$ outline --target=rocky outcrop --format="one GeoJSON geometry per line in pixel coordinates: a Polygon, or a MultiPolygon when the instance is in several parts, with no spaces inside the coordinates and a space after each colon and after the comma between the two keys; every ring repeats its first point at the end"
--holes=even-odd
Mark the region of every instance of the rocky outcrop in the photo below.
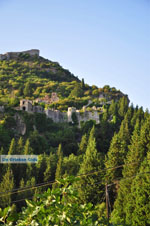
{"type": "Polygon", "coordinates": [[[16,121],[16,129],[18,133],[18,134],[23,135],[25,135],[26,131],[26,125],[21,117],[17,112],[14,117],[16,121]]]}

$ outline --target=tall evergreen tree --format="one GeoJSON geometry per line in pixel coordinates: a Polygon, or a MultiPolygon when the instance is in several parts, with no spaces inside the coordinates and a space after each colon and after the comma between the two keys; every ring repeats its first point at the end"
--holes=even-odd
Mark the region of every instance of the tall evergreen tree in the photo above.
{"type": "Polygon", "coordinates": [[[47,157],[46,162],[46,168],[44,174],[44,181],[46,181],[55,180],[55,176],[57,164],[58,159],[56,154],[54,154],[50,152],[50,155],[47,157]]]}
{"type": "MultiPolygon", "coordinates": [[[[61,143],[58,148],[57,154],[58,158],[57,166],[55,176],[55,177],[56,182],[58,178],[59,180],[62,176],[62,167],[63,155],[61,143]]],[[[58,187],[58,184],[54,184],[53,187],[54,188],[58,187]]]]}
{"type": "Polygon", "coordinates": [[[45,182],[50,181],[52,175],[50,174],[52,174],[51,169],[51,163],[49,158],[47,158],[46,163],[46,168],[44,174],[44,180],[45,182]]]}
{"type": "Polygon", "coordinates": [[[103,177],[102,172],[99,171],[103,168],[103,159],[101,154],[97,152],[96,146],[95,135],[95,128],[94,126],[91,130],[90,134],[86,151],[83,158],[83,161],[80,168],[79,173],[84,175],[85,173],[85,176],[82,176],[78,186],[79,186],[79,188],[80,198],[84,201],[90,201],[94,203],[95,203],[99,202],[102,196],[102,191],[103,187],[102,183],[103,177]],[[88,175],[89,172],[94,172],[96,173],[90,174],[88,175]],[[94,194],[93,192],[94,190],[94,194]]]}
{"type": "Polygon", "coordinates": [[[145,159],[142,163],[138,173],[132,183],[131,189],[130,202],[127,203],[126,212],[126,223],[132,223],[133,226],[146,226],[150,225],[150,148],[145,159]]]}
{"type": "MultiPolygon", "coordinates": [[[[12,170],[9,168],[8,168],[4,176],[3,177],[2,182],[0,184],[0,191],[2,192],[6,192],[11,191],[14,187],[14,178],[12,170]]],[[[8,192],[7,194],[3,194],[1,198],[0,199],[0,206],[4,208],[5,207],[10,205],[11,203],[11,196],[8,192]]]]}
{"type": "Polygon", "coordinates": [[[27,82],[25,85],[25,87],[23,91],[24,95],[25,96],[30,97],[32,94],[32,87],[30,82],[27,82]]]}
{"type": "Polygon", "coordinates": [[[119,108],[118,106],[119,110],[120,111],[118,111],[120,116],[123,117],[124,117],[128,109],[128,98],[125,96],[123,96],[119,101],[118,105],[119,103],[119,108]]]}
{"type": "Polygon", "coordinates": [[[16,154],[16,147],[15,140],[14,137],[11,141],[10,147],[9,148],[8,155],[12,155],[16,154]]]}
{"type": "Polygon", "coordinates": [[[42,183],[44,180],[44,173],[46,169],[46,157],[45,153],[38,156],[38,163],[36,165],[36,176],[38,183],[42,183]]]}
{"type": "Polygon", "coordinates": [[[20,137],[17,143],[16,152],[16,153],[20,155],[23,154],[23,139],[24,138],[20,137]]]}
{"type": "Polygon", "coordinates": [[[142,127],[141,127],[139,118],[138,118],[132,138],[131,144],[129,147],[129,151],[127,155],[127,157],[125,161],[125,165],[123,171],[123,178],[120,183],[118,194],[117,198],[114,205],[114,209],[112,213],[112,218],[114,223],[119,223],[126,220],[127,215],[132,215],[132,210],[135,204],[135,198],[131,198],[132,196],[132,182],[131,178],[132,178],[139,172],[139,168],[150,147],[149,145],[150,141],[150,116],[148,116],[142,127]]]}
{"type": "Polygon", "coordinates": [[[82,137],[81,141],[79,145],[78,155],[79,154],[80,155],[81,154],[85,154],[85,153],[87,146],[87,136],[85,133],[82,137]]]}
{"type": "Polygon", "coordinates": [[[24,155],[29,155],[33,153],[32,148],[30,146],[30,142],[28,138],[25,143],[24,150],[24,155]]]}

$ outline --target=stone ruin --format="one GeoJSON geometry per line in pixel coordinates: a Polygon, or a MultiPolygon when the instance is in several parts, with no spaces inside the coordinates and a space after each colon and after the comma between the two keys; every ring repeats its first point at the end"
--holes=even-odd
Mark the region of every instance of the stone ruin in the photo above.
{"type": "Polygon", "coordinates": [[[20,102],[20,110],[27,111],[25,112],[32,113],[43,113],[44,111],[43,107],[40,106],[38,105],[39,106],[33,105],[33,102],[29,100],[25,99],[22,99],[20,102]]]}
{"type": "Polygon", "coordinates": [[[37,98],[35,101],[36,103],[40,103],[51,104],[55,102],[59,101],[59,97],[58,97],[56,92],[52,92],[51,97],[48,95],[44,96],[46,97],[41,98],[37,98]]]}
{"type": "Polygon", "coordinates": [[[29,50],[20,52],[8,52],[4,54],[0,54],[0,60],[7,60],[14,59],[19,58],[17,57],[21,54],[29,54],[31,56],[38,56],[39,58],[40,51],[37,49],[33,49],[29,50]]]}
{"type": "Polygon", "coordinates": [[[0,112],[2,112],[3,113],[5,109],[4,106],[0,106],[0,112]]]}
{"type": "Polygon", "coordinates": [[[96,121],[96,124],[100,123],[99,117],[99,113],[96,108],[97,107],[93,107],[92,111],[88,111],[86,108],[86,106],[83,107],[83,112],[81,112],[75,108],[73,107],[69,107],[67,112],[62,112],[58,110],[50,109],[46,109],[46,110],[41,106],[34,106],[32,101],[24,99],[20,101],[20,110],[27,111],[25,112],[32,113],[45,113],[47,117],[52,119],[54,122],[58,123],[69,122],[73,123],[72,116],[74,112],[76,114],[79,125],[80,128],[80,126],[82,121],[87,122],[85,121],[92,120],[96,121]]]}

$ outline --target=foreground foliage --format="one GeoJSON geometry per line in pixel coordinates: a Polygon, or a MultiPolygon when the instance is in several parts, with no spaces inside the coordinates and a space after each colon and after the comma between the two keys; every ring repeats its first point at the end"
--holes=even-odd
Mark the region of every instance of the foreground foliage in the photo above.
{"type": "Polygon", "coordinates": [[[27,225],[40,226],[46,225],[47,226],[51,225],[52,226],[65,226],[69,225],[74,226],[74,225],[79,226],[109,226],[114,226],[107,221],[108,220],[104,219],[99,220],[96,208],[90,203],[82,203],[80,200],[77,192],[70,183],[77,182],[75,181],[79,180],[72,177],[70,177],[63,180],[56,181],[60,187],[55,189],[49,189],[43,194],[38,195],[35,197],[35,201],[26,200],[27,206],[26,208],[23,208],[22,212],[17,215],[11,206],[0,211],[1,220],[0,218],[1,225],[14,225],[23,226],[27,225]]]}

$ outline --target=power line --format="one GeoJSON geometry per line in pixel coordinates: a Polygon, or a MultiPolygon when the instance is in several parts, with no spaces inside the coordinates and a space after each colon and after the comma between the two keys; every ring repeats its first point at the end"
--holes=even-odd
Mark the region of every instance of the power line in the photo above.
{"type": "Polygon", "coordinates": [[[110,186],[111,186],[115,184],[118,184],[119,181],[131,179],[136,177],[137,176],[145,174],[150,174],[150,171],[147,172],[139,173],[138,173],[135,175],[131,177],[122,178],[120,177],[115,179],[116,181],[117,179],[117,181],[110,184],[107,185],[110,186]],[[119,178],[120,180],[118,180],[119,178]],[[121,178],[122,179],[120,179],[120,178],[121,178]]]}
{"type": "MultiPolygon", "coordinates": [[[[123,178],[119,181],[124,180],[131,179],[139,175],[148,174],[150,174],[150,170],[149,172],[146,172],[134,175],[135,176],[124,178],[123,178]]],[[[34,197],[32,196],[33,197],[28,197],[26,198],[13,201],[10,203],[15,203],[19,202],[24,201],[27,199],[31,199],[34,197]]],[[[109,187],[113,185],[118,183],[118,181],[107,185],[107,187],[109,187]]],[[[89,185],[91,186],[96,185],[94,184],[99,184],[102,182],[100,181],[96,183],[93,184],[93,185],[89,185]]],[[[106,190],[104,189],[106,188],[102,189],[100,190],[102,191],[106,190]]],[[[50,184],[55,184],[53,183],[52,183],[50,184]]],[[[103,195],[103,197],[102,200],[104,197],[103,195]]],[[[110,207],[110,202],[109,205],[110,207]]],[[[0,197],[2,197],[1,195],[0,197]]]]}
{"type": "MultiPolygon", "coordinates": [[[[15,203],[27,200],[28,199],[32,199],[33,197],[34,196],[30,197],[29,197],[17,200],[11,202],[11,203],[15,203]]],[[[96,183],[95,183],[89,186],[92,186],[96,184],[100,184],[102,182],[100,181],[96,183]]],[[[105,195],[103,195],[101,200],[103,200],[105,195]]],[[[102,189],[101,190],[101,191],[105,191],[105,188],[104,188],[102,189]]]]}
{"type": "MultiPolygon", "coordinates": [[[[54,181],[44,182],[46,183],[37,184],[33,186],[20,188],[17,189],[17,188],[10,191],[2,192],[0,194],[4,194],[5,195],[0,196],[0,198],[5,196],[14,194],[27,191],[30,190],[37,189],[35,188],[43,187],[49,185],[51,185],[55,183],[59,183],[57,181],[53,180],[54,181]]],[[[119,165],[115,167],[111,167],[103,169],[101,169],[97,171],[93,171],[83,174],[77,175],[75,178],[92,175],[97,173],[106,171],[111,170],[122,168],[124,166],[130,165],[134,165],[134,164],[142,162],[142,160],[140,161],[134,162],[132,163],[119,165]]]]}

